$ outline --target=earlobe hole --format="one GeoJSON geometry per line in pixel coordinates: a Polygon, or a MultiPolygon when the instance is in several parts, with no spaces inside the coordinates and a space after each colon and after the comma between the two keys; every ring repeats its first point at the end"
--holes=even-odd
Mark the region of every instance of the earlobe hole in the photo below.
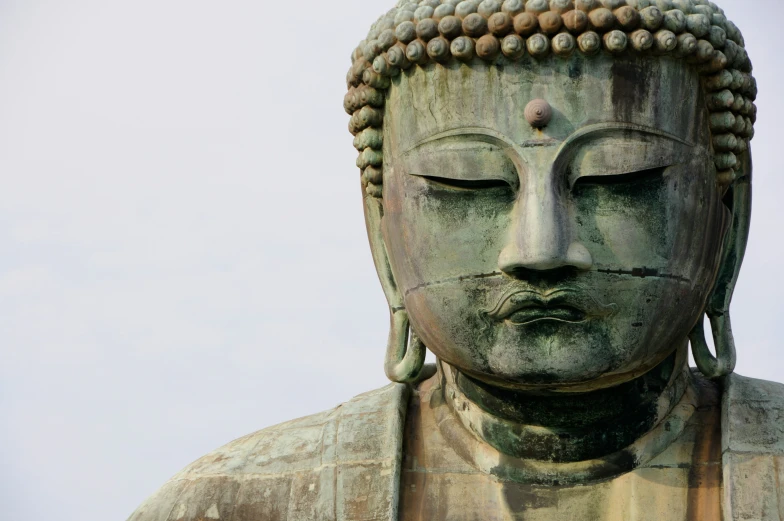
{"type": "MultiPolygon", "coordinates": [[[[711,326],[710,321],[707,315],[703,314],[701,319],[703,326],[703,331],[709,334],[704,334],[704,338],[710,353],[714,357],[716,357],[716,349],[712,333],[710,334],[711,330],[711,326]]],[[[689,350],[689,363],[690,367],[696,367],[697,364],[694,358],[693,348],[689,350]]]]}
{"type": "Polygon", "coordinates": [[[723,204],[732,212],[734,204],[734,189],[732,184],[727,189],[722,200],[723,204]]]}

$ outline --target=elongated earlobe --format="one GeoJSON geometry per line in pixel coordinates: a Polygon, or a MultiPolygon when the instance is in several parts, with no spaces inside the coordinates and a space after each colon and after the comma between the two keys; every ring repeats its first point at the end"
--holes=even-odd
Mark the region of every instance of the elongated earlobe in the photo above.
{"type": "Polygon", "coordinates": [[[698,368],[702,374],[711,379],[717,379],[731,374],[734,370],[736,363],[736,352],[729,311],[719,315],[709,315],[713,339],[716,350],[716,357],[711,353],[705,338],[704,325],[704,315],[699,319],[689,336],[693,355],[698,368]]]}
{"type": "Polygon", "coordinates": [[[365,217],[371,250],[378,275],[390,309],[390,328],[384,366],[387,377],[394,382],[402,383],[411,382],[417,379],[422,371],[426,353],[426,347],[411,329],[408,315],[404,305],[404,300],[398,288],[391,268],[381,232],[383,213],[382,200],[371,196],[365,196],[365,217]]]}
{"type": "Polygon", "coordinates": [[[707,303],[705,311],[689,335],[693,355],[698,368],[706,377],[714,379],[726,376],[733,372],[736,364],[736,352],[729,310],[745,252],[749,231],[752,197],[751,186],[752,168],[750,150],[741,155],[740,167],[736,173],[737,177],[731,184],[724,200],[732,214],[728,234],[725,240],[720,268],[714,287],[707,303]],[[717,356],[712,355],[705,339],[703,322],[705,314],[709,318],[717,356]]]}
{"type": "Polygon", "coordinates": [[[423,369],[426,352],[425,346],[417,336],[410,328],[408,313],[404,310],[391,311],[390,320],[390,327],[385,362],[385,371],[388,378],[395,382],[402,383],[415,381],[423,369]]]}

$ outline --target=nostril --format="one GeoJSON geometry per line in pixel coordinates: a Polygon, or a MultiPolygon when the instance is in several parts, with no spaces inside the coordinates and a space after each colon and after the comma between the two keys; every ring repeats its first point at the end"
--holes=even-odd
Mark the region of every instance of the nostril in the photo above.
{"type": "Polygon", "coordinates": [[[560,267],[544,270],[539,270],[521,267],[505,272],[509,276],[519,280],[525,281],[534,286],[540,286],[546,288],[550,288],[563,283],[576,277],[579,271],[577,268],[570,266],[562,266],[560,267]]]}
{"type": "Polygon", "coordinates": [[[574,242],[570,244],[567,253],[566,263],[580,270],[589,270],[593,264],[592,256],[586,247],[582,243],[574,242]]]}

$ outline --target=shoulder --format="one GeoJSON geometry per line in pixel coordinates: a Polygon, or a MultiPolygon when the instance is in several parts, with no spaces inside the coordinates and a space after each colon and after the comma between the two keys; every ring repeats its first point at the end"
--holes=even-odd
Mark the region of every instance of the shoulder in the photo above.
{"type": "Polygon", "coordinates": [[[784,506],[779,504],[778,498],[784,496],[784,384],[748,378],[732,374],[725,379],[722,401],[722,443],[726,498],[725,509],[725,519],[737,520],[754,519],[758,520],[779,519],[779,509],[784,506]]]}
{"type": "MultiPolygon", "coordinates": [[[[409,388],[398,383],[360,395],[334,409],[267,428],[235,440],[192,463],[173,477],[130,516],[129,521],[174,521],[234,519],[255,519],[262,521],[297,519],[340,519],[342,510],[356,508],[383,511],[393,506],[385,504],[362,503],[350,497],[340,501],[340,491],[362,481],[363,490],[373,486],[384,488],[398,469],[401,450],[401,436],[409,388]]],[[[380,501],[390,503],[390,491],[378,490],[380,501]]]]}
{"type": "Polygon", "coordinates": [[[732,374],[725,380],[723,396],[723,411],[725,439],[725,450],[743,452],[784,455],[784,384],[749,378],[732,374]]]}

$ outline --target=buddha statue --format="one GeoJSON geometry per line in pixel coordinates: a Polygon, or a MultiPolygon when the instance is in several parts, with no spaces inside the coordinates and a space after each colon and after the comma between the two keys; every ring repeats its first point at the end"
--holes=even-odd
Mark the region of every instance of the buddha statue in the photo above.
{"type": "Polygon", "coordinates": [[[628,521],[784,520],[784,386],[734,375],[736,356],[730,318],[730,303],[743,258],[750,221],[755,81],[740,31],[713,2],[699,0],[405,0],[381,17],[353,53],[344,105],[357,150],[367,230],[377,272],[389,304],[390,326],[384,369],[393,384],[359,396],[329,411],[268,428],[234,441],[189,465],[138,508],[129,521],[276,520],[525,521],[621,520],[628,521]],[[706,341],[705,318],[711,329],[715,355],[706,341]],[[424,364],[426,349],[435,354],[436,365],[424,364]],[[689,349],[698,367],[689,368],[689,349]]]}

